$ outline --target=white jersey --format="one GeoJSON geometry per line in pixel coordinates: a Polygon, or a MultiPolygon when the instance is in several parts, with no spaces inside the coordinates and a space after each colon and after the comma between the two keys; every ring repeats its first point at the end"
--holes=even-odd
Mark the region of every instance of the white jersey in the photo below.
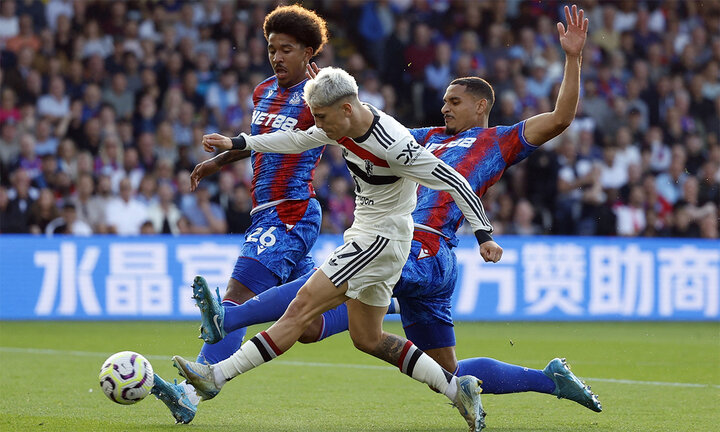
{"type": "Polygon", "coordinates": [[[281,131],[255,136],[243,135],[248,148],[260,152],[283,153],[297,153],[325,145],[337,145],[342,147],[345,160],[355,182],[356,204],[353,230],[394,240],[407,240],[412,238],[413,224],[411,214],[415,207],[417,182],[429,188],[449,192],[474,230],[493,231],[479,199],[464,177],[417,143],[407,129],[392,117],[366,104],[375,115],[370,128],[362,137],[352,138],[345,137],[336,141],[331,139],[320,129],[314,126],[305,131],[281,131]]]}

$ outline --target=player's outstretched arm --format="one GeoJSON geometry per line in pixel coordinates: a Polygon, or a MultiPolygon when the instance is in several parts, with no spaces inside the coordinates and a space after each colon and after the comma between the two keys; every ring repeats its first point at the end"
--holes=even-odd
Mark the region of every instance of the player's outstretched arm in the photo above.
{"type": "Polygon", "coordinates": [[[566,59],[563,78],[554,110],[548,113],[543,113],[532,117],[526,121],[524,133],[528,143],[535,145],[540,145],[562,133],[570,124],[575,116],[579,98],[580,76],[582,57],[582,51],[587,37],[588,19],[584,17],[584,11],[573,4],[572,10],[565,5],[565,12],[567,28],[561,23],[557,23],[560,43],[565,53],[566,59]]]}
{"type": "Polygon", "coordinates": [[[387,159],[393,171],[398,175],[412,180],[426,187],[447,192],[451,195],[467,220],[470,224],[480,246],[481,255],[486,262],[498,262],[502,255],[502,248],[491,238],[492,227],[485,213],[482,203],[465,178],[455,170],[418,144],[412,138],[395,144],[387,150],[387,159]]]}
{"type": "Polygon", "coordinates": [[[195,191],[200,181],[204,178],[219,172],[222,167],[239,160],[244,159],[250,156],[250,151],[229,150],[221,153],[210,159],[198,163],[194,168],[191,174],[191,190],[195,191]]]}

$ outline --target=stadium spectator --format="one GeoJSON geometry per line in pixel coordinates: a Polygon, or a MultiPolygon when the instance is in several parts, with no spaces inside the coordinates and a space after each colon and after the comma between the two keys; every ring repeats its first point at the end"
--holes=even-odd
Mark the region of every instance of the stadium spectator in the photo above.
{"type": "Polygon", "coordinates": [[[45,188],[40,190],[38,199],[31,204],[28,213],[28,229],[31,234],[44,234],[46,228],[50,222],[59,216],[59,212],[55,202],[55,198],[53,192],[49,189],[45,188]]]}
{"type": "Polygon", "coordinates": [[[87,236],[92,235],[93,232],[91,227],[86,223],[78,218],[75,204],[68,202],[63,205],[62,209],[61,216],[51,221],[45,229],[45,234],[50,236],[54,234],[66,234],[80,236],[87,236]]]}
{"type": "Polygon", "coordinates": [[[38,115],[49,118],[55,125],[58,122],[70,112],[70,102],[69,98],[65,93],[66,88],[62,78],[59,76],[51,77],[49,93],[42,96],[37,102],[38,115]]]}
{"type": "Polygon", "coordinates": [[[148,211],[148,220],[152,223],[155,233],[165,234],[180,235],[180,230],[178,223],[182,215],[173,201],[174,197],[174,192],[172,186],[167,183],[163,183],[158,186],[158,200],[149,206],[148,211]]]}
{"type": "Polygon", "coordinates": [[[225,218],[225,214],[220,206],[210,200],[210,192],[208,188],[205,184],[200,184],[195,191],[193,202],[182,207],[181,210],[190,222],[192,232],[198,234],[215,234],[227,232],[227,226],[225,218]]]}
{"type": "Polygon", "coordinates": [[[249,189],[244,183],[238,183],[233,190],[233,196],[226,210],[226,218],[228,225],[228,233],[241,234],[245,233],[251,224],[251,219],[250,212],[252,208],[249,189]]]}
{"type": "Polygon", "coordinates": [[[134,197],[132,185],[129,179],[125,178],[119,183],[119,196],[111,200],[107,205],[105,222],[108,232],[121,235],[138,235],[142,224],[148,219],[147,211],[147,207],[134,197]]]}
{"type": "MultiPolygon", "coordinates": [[[[158,151],[175,162],[162,177],[171,179],[207,156],[198,147],[198,138],[207,130],[249,131],[251,110],[243,101],[252,88],[270,73],[261,22],[273,4],[260,2],[242,14],[235,2],[73,2],[69,0],[5,1],[0,6],[0,39],[4,40],[0,77],[0,184],[11,192],[11,178],[19,168],[20,136],[32,135],[37,156],[57,153],[59,172],[52,192],[59,198],[78,188],[79,177],[87,171],[87,151],[96,159],[107,135],[119,135],[122,150],[136,149],[142,170],[154,174],[158,151]],[[220,97],[223,80],[233,81],[220,97]],[[75,159],[66,138],[75,143],[75,159]]],[[[571,130],[575,135],[575,164],[593,166],[602,159],[606,141],[616,144],[617,169],[631,167],[632,180],[618,189],[623,200],[639,177],[647,194],[652,177],[660,194],[647,197],[648,212],[654,209],[658,236],[673,230],[672,205],[682,198],[682,182],[697,177],[700,202],[720,206],[718,179],[720,120],[720,41],[717,37],[718,4],[663,1],[644,3],[591,3],[586,10],[594,20],[585,52],[581,102],[571,130]]],[[[486,77],[495,89],[497,104],[490,117],[490,125],[513,123],[548,108],[558,90],[556,82],[562,60],[552,24],[561,14],[553,4],[438,2],[423,1],[349,5],[345,9],[332,2],[315,2],[319,13],[329,17],[330,26],[338,31],[318,59],[321,66],[338,65],[350,70],[362,83],[363,98],[401,120],[406,126],[425,126],[437,110],[427,108],[441,99],[430,97],[434,82],[447,78],[445,59],[450,48],[450,76],[475,75],[486,77]]],[[[552,161],[567,158],[562,146],[550,144],[497,184],[512,195],[510,215],[525,194],[544,233],[595,232],[604,221],[590,221],[592,201],[612,215],[614,191],[588,180],[583,190],[566,189],[584,210],[567,212],[566,192],[554,195],[553,189],[571,185],[567,171],[552,161]],[[539,185],[527,180],[541,174],[555,180],[539,185]]],[[[248,181],[247,163],[236,163],[231,170],[236,180],[248,181]]],[[[488,208],[499,207],[500,195],[489,194],[488,208]]],[[[316,180],[318,197],[327,199],[327,188],[316,180]]],[[[347,174],[331,170],[330,177],[347,174]]],[[[703,233],[714,233],[710,223],[703,233]]],[[[209,179],[212,191],[218,179],[209,179]]],[[[703,218],[695,223],[704,228],[703,218]]]]}

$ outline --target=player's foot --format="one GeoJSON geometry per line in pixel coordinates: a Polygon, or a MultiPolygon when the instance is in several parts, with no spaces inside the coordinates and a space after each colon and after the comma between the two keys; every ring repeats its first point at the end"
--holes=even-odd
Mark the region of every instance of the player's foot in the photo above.
{"type": "Polygon", "coordinates": [[[164,403],[171,412],[177,423],[187,424],[192,421],[197,411],[197,405],[192,403],[187,395],[183,386],[177,384],[177,380],[172,384],[164,380],[158,375],[154,373],[154,384],[150,392],[164,403]]]}
{"type": "Polygon", "coordinates": [[[457,378],[457,393],[453,405],[457,408],[468,424],[470,432],[478,432],[485,428],[485,418],[486,414],[482,406],[480,394],[482,390],[480,386],[482,381],[473,376],[466,375],[457,378]]]}
{"type": "Polygon", "coordinates": [[[224,309],[221,304],[221,299],[219,293],[219,289],[216,289],[216,297],[209,288],[204,278],[200,276],[196,276],[192,285],[193,293],[193,298],[200,310],[202,319],[200,330],[201,333],[199,337],[209,344],[217,343],[225,337],[226,333],[223,327],[224,313],[224,309]]]}
{"type": "Polygon", "coordinates": [[[565,359],[555,358],[549,362],[543,371],[545,375],[552,379],[556,386],[556,390],[552,393],[559,398],[565,398],[576,402],[596,412],[602,412],[602,407],[597,395],[592,392],[590,387],[583,382],[569,370],[570,368],[565,359]]]}
{"type": "Polygon", "coordinates": [[[178,370],[180,375],[187,379],[187,381],[191,383],[202,400],[208,400],[213,398],[220,392],[221,386],[217,385],[214,378],[213,367],[212,365],[188,361],[179,356],[173,356],[173,361],[174,365],[178,370]]]}

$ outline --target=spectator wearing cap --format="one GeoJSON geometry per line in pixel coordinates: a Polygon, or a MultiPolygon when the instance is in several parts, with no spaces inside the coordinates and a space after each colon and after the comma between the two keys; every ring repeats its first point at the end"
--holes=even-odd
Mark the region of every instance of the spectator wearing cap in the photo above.
{"type": "Polygon", "coordinates": [[[62,206],[61,216],[54,219],[46,226],[45,233],[49,236],[56,234],[60,234],[80,236],[89,236],[93,234],[93,230],[87,223],[82,220],[78,219],[76,207],[72,202],[67,202],[62,206]]]}

